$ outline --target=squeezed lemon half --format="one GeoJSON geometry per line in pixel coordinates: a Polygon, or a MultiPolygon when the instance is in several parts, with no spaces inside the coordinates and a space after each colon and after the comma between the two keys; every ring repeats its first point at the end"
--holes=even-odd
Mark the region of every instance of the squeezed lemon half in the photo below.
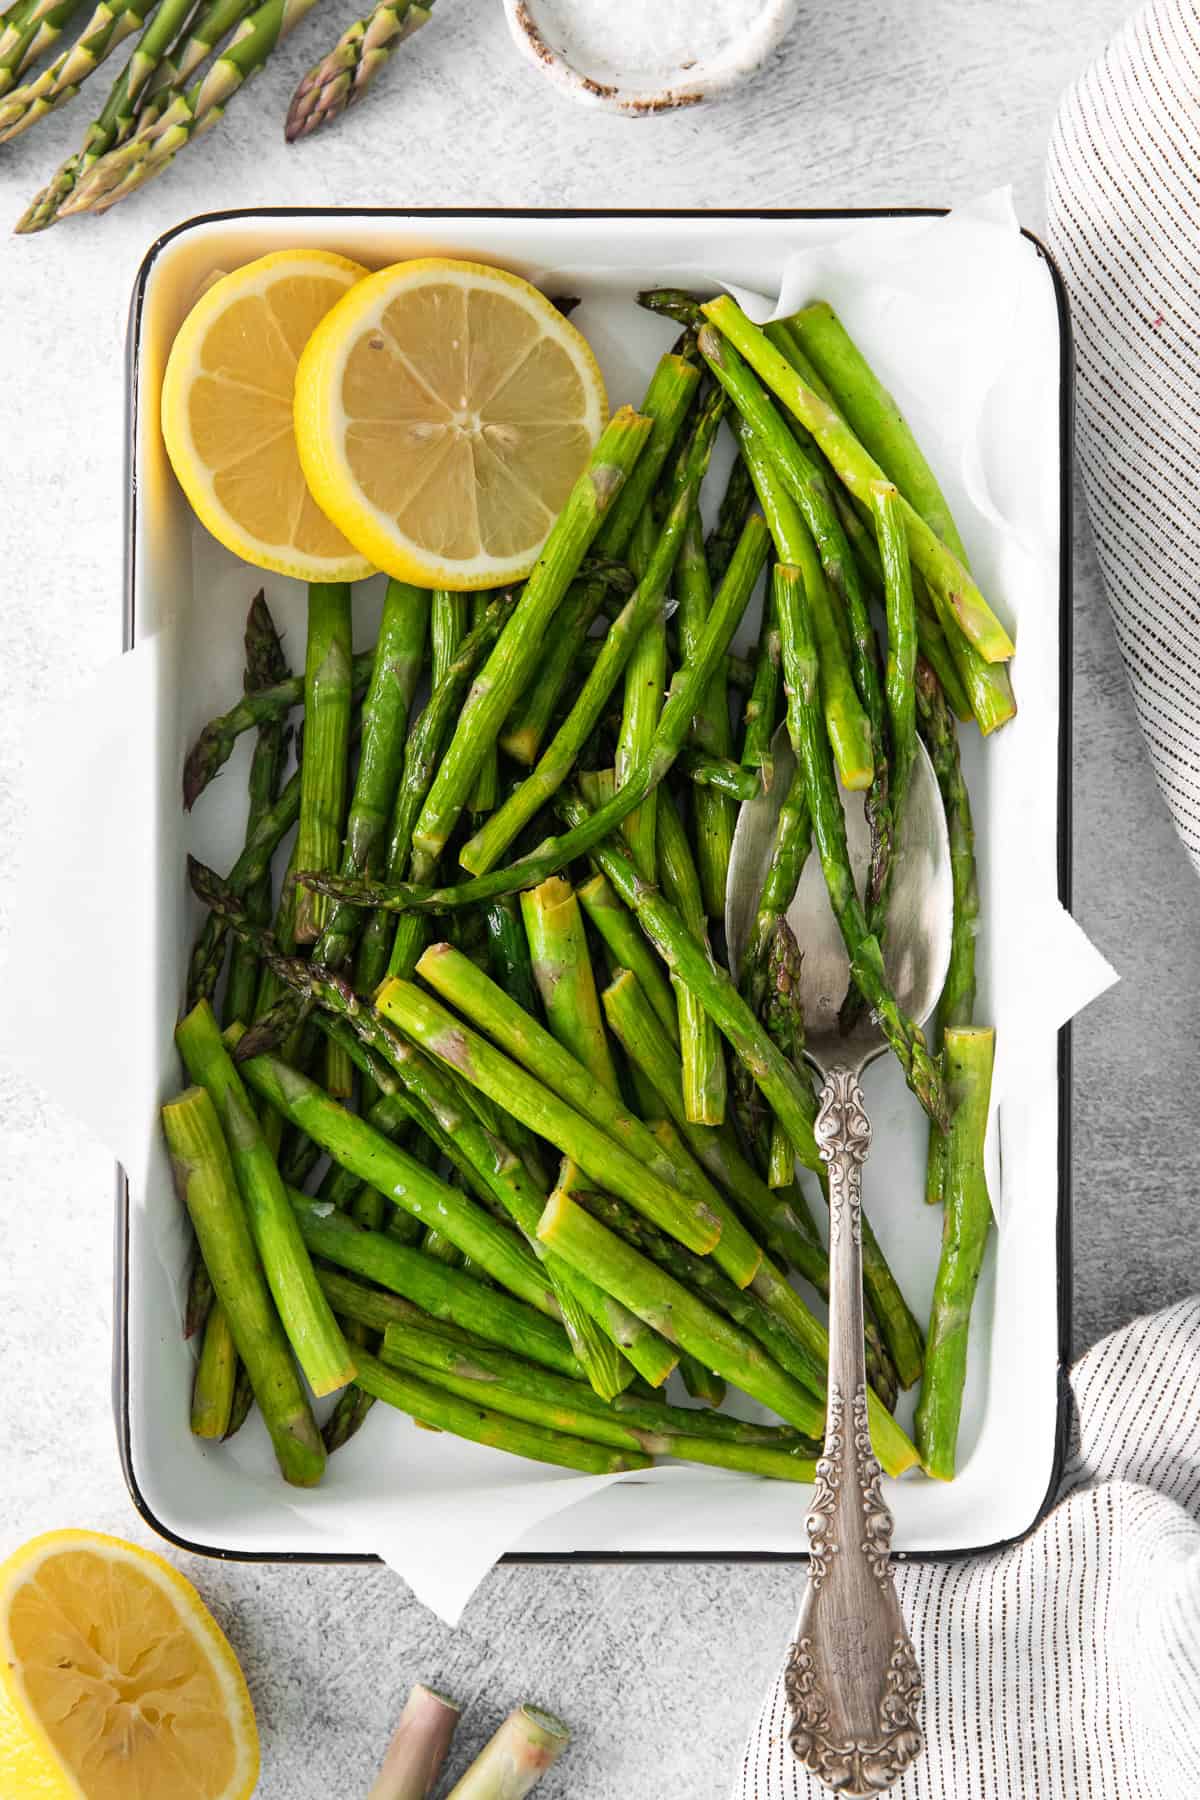
{"type": "Polygon", "coordinates": [[[191,1584],[158,1556],[119,1539],[83,1531],[60,1531],[33,1539],[0,1566],[0,1793],[14,1800],[213,1800],[248,1800],[259,1777],[259,1747],[251,1700],[233,1650],[191,1584]]]}

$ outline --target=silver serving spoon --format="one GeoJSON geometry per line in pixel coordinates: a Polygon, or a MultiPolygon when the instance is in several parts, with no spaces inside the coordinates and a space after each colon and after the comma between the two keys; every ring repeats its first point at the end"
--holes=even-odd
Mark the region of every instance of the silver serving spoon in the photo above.
{"type": "MultiPolygon", "coordinates": [[[[868,1011],[846,1037],[839,1032],[838,1014],[848,983],[848,961],[815,851],[809,858],[787,916],[802,953],[801,994],[807,1034],[806,1055],[823,1083],[815,1134],[830,1175],[830,1347],[826,1435],[807,1524],[810,1546],[809,1579],[784,1681],[793,1718],[790,1743],[799,1761],[828,1787],[847,1797],[885,1792],[919,1754],[924,1741],[917,1720],[922,1680],[900,1610],[889,1561],[893,1519],[881,1492],[879,1465],[870,1449],[863,1333],[860,1175],[872,1141],[860,1078],[887,1045],[868,1011]]],[[[929,1018],[942,988],[949,957],[952,914],[950,855],[943,807],[929,756],[919,744],[900,830],[885,941],[885,962],[901,1008],[920,1025],[929,1018]]],[[[773,740],[774,776],[770,792],[742,806],[732,848],[726,906],[726,937],[735,976],[746,949],[774,842],[778,815],[796,767],[785,726],[773,740]]],[[[860,887],[870,853],[862,795],[843,795],[851,862],[860,887]]]]}

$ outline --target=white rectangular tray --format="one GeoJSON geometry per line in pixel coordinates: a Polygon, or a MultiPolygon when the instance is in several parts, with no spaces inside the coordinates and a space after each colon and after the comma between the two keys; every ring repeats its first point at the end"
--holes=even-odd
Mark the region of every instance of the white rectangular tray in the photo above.
{"type": "MultiPolygon", "coordinates": [[[[665,338],[663,325],[632,304],[637,287],[696,278],[698,272],[772,294],[789,250],[839,237],[861,219],[886,243],[923,213],[607,214],[281,210],[214,215],[182,225],[150,249],[135,284],[129,335],[127,647],[158,643],[157,729],[144,754],[157,760],[151,956],[158,979],[132,1054],[164,1098],[181,1082],[171,1037],[199,911],[185,889],[184,850],[226,868],[241,844],[246,742],[189,820],[180,813],[182,755],[202,723],[241,690],[240,626],[259,577],[218,549],[195,524],[168,467],[158,425],[160,383],[172,336],[206,278],[279,247],[317,244],[375,266],[438,251],[505,265],[584,299],[576,319],[596,349],[614,400],[637,399],[665,338]]],[[[899,1555],[960,1556],[1023,1536],[1049,1504],[1064,1457],[1069,1333],[1069,1032],[1021,1030],[1020,1068],[1009,1071],[998,1123],[1004,1194],[976,1300],[957,1481],[945,1486],[919,1476],[889,1485],[899,1555]]],[[[990,904],[1001,850],[1020,856],[1029,895],[1069,902],[1070,347],[1065,294],[1047,255],[1029,235],[1020,356],[1003,369],[990,436],[1006,513],[1017,532],[1036,519],[1040,549],[1012,593],[965,531],[983,585],[1019,625],[1019,719],[985,750],[974,731],[963,736],[978,830],[984,926],[980,947],[980,1015],[1010,1026],[990,904]],[[1041,681],[1021,680],[1029,657],[1041,658],[1041,681]]],[[[331,1543],[281,1490],[257,1420],[231,1450],[203,1446],[187,1430],[193,1352],[179,1337],[183,1235],[164,1155],[155,1147],[133,1183],[119,1182],[114,1396],[123,1464],[134,1502],[159,1533],[199,1553],[259,1558],[328,1557],[331,1543]]],[[[805,1489],[695,1470],[684,1485],[623,1480],[528,1532],[513,1552],[519,1557],[801,1557],[805,1489]]],[[[940,1216],[920,1202],[925,1128],[893,1064],[868,1077],[876,1142],[865,1180],[866,1205],[914,1311],[926,1317],[938,1252],[940,1216]]],[[[329,1465],[335,1489],[402,1479],[414,1437],[436,1452],[438,1440],[380,1417],[329,1465]]],[[[299,584],[268,578],[264,585],[294,662],[302,661],[304,598],[299,584]]],[[[865,347],[903,399],[904,344],[866,342],[865,347]]],[[[371,640],[379,598],[356,618],[356,647],[371,640]]],[[[375,1546],[347,1532],[336,1553],[367,1558],[375,1546]]],[[[938,467],[953,505],[962,501],[957,470],[938,467]]]]}

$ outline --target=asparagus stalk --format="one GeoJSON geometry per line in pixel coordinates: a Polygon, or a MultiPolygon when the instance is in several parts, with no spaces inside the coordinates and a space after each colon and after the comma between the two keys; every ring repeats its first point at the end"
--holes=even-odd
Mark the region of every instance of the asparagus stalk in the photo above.
{"type": "Polygon", "coordinates": [[[776,567],[775,577],[788,695],[788,723],[794,751],[805,776],[815,839],[834,912],[842,931],[853,979],[867,1004],[873,1009],[910,1086],[930,1117],[945,1125],[945,1099],[937,1067],[929,1055],[920,1029],[899,1010],[887,976],[877,939],[871,934],[851,873],[842,811],[818,699],[818,664],[804,571],[782,564],[776,567]]]}
{"type": "Polygon", "coordinates": [[[461,1191],[446,1184],[375,1129],[331,1100],[315,1082],[279,1059],[263,1055],[251,1057],[240,1066],[251,1086],[341,1163],[426,1225],[433,1225],[513,1295],[556,1319],[559,1311],[538,1260],[503,1225],[461,1191]]]}
{"type": "MultiPolygon", "coordinates": [[[[666,619],[661,609],[640,634],[625,670],[623,709],[614,762],[616,787],[623,787],[647,752],[659,720],[667,676],[666,619]]],[[[653,791],[623,821],[622,830],[639,870],[646,879],[654,880],[656,865],[657,794],[653,791]]],[[[640,580],[647,575],[654,548],[654,530],[651,510],[647,506],[636,528],[629,559],[640,580]]]]}
{"type": "Polygon", "coordinates": [[[554,633],[544,649],[544,658],[536,682],[528,686],[515,705],[498,740],[501,749],[516,762],[532,768],[564,692],[575,673],[581,657],[591,648],[590,628],[603,609],[609,594],[604,582],[577,580],[570,588],[554,621],[554,633]]]}
{"type": "MultiPolygon", "coordinates": [[[[716,757],[694,750],[686,750],[681,757],[679,764],[681,772],[697,791],[692,804],[696,806],[708,791],[739,802],[746,802],[759,797],[764,790],[764,784],[760,773],[724,757],[716,757]]],[[[706,900],[711,916],[719,920],[722,916],[722,908],[713,909],[706,900]]]]}
{"type": "Polygon", "coordinates": [[[150,103],[160,94],[185,82],[205,62],[226,36],[239,26],[253,7],[253,0],[206,0],[186,23],[169,55],[163,58],[145,85],[140,113],[148,120],[150,103]]]}
{"type": "Polygon", "coordinates": [[[357,1382],[373,1397],[408,1413],[420,1423],[519,1456],[593,1474],[612,1474],[651,1467],[651,1459],[638,1452],[623,1452],[530,1425],[479,1406],[477,1401],[463,1400],[445,1389],[363,1353],[357,1382]]]}
{"type": "Polygon", "coordinates": [[[290,143],[336,120],[351,106],[358,102],[395,50],[431,18],[434,0],[419,5],[413,0],[381,0],[367,17],[357,20],[343,32],[334,47],[307,72],[293,93],[285,124],[285,140],[290,143]]]}
{"type": "Polygon", "coordinates": [[[529,939],[526,934],[521,902],[514,896],[505,896],[486,907],[485,917],[488,935],[488,962],[492,979],[526,1012],[535,1013],[538,1002],[529,939]]]}
{"type": "Polygon", "coordinates": [[[616,1096],[619,1090],[593,974],[579,904],[569,883],[558,877],[550,877],[544,884],[521,895],[521,906],[536,983],[552,1036],[609,1092],[616,1096]]]}
{"type": "MultiPolygon", "coordinates": [[[[793,933],[785,918],[779,918],[773,931],[768,952],[766,995],[762,1019],[772,1039],[793,1065],[798,1067],[803,1053],[805,1038],[804,1020],[800,999],[800,976],[801,954],[793,933]]],[[[772,1189],[788,1188],[794,1179],[796,1156],[794,1147],[778,1120],[774,1119],[771,1126],[767,1181],[772,1189]]]]}
{"type": "Polygon", "coordinates": [[[83,0],[36,0],[23,12],[19,22],[5,28],[0,34],[0,94],[6,93],[15,86],[22,72],[55,43],[80,7],[83,0]]]}
{"type": "Polygon", "coordinates": [[[185,1342],[205,1327],[213,1304],[214,1297],[210,1278],[197,1248],[192,1261],[184,1310],[183,1337],[185,1342]]]}
{"type": "Polygon", "coordinates": [[[695,660],[675,674],[647,757],[613,799],[568,834],[552,840],[511,866],[453,887],[430,888],[351,882],[314,874],[311,879],[315,889],[365,906],[386,906],[396,910],[449,910],[534,885],[604,839],[668,773],[683,746],[691,715],[735,632],[765,560],[767,531],[760,516],[751,516],[709,616],[695,660]]]}
{"type": "MultiPolygon", "coordinates": [[[[358,770],[347,816],[341,871],[345,876],[368,873],[382,867],[388,827],[404,761],[409,710],[423,668],[425,643],[430,621],[429,592],[393,579],[387,588],[370,681],[362,710],[362,736],[358,770]]],[[[313,952],[314,960],[328,967],[340,967],[351,954],[362,920],[356,909],[341,906],[328,921],[313,952]]]]}
{"type": "MultiPolygon", "coordinates": [[[[927,660],[942,686],[954,716],[961,722],[969,722],[973,717],[972,707],[938,618],[926,591],[914,581],[914,597],[916,602],[918,645],[920,653],[927,660]]],[[[996,665],[987,665],[993,671],[996,665]]]]}
{"type": "MultiPolygon", "coordinates": [[[[721,1037],[694,990],[676,978],[673,982],[677,1001],[682,1064],[684,1114],[689,1122],[717,1126],[725,1119],[726,1073],[721,1037]]],[[[687,837],[667,788],[661,791],[661,829],[660,880],[666,900],[674,906],[698,944],[711,956],[703,895],[687,837]]]]}
{"type": "MultiPolygon", "coordinates": [[[[253,841],[256,830],[268,816],[276,800],[286,748],[286,729],[281,720],[260,727],[251,760],[246,839],[247,846],[253,841]]],[[[245,690],[258,691],[286,678],[288,672],[282,646],[261,589],[251,604],[245,631],[246,663],[245,690]]],[[[240,940],[234,940],[224,1006],[226,1022],[235,1019],[250,1021],[258,978],[257,964],[251,948],[240,940]]],[[[271,916],[272,892],[269,871],[265,871],[245,892],[247,912],[258,923],[265,924],[271,916]]]]}
{"type": "MultiPolygon", "coordinates": [[[[705,909],[710,919],[723,920],[736,809],[731,800],[721,791],[704,785],[692,797],[692,814],[696,843],[696,859],[705,909]]],[[[694,508],[677,566],[675,587],[678,604],[679,649],[683,662],[693,655],[712,604],[711,578],[698,509],[694,508]]],[[[691,733],[693,744],[714,757],[729,758],[733,747],[728,692],[723,672],[719,669],[693,717],[691,733]]],[[[723,565],[727,567],[734,548],[731,544],[723,565]]],[[[731,526],[727,519],[719,528],[727,532],[731,526]]],[[[749,505],[738,509],[748,518],[749,505]]],[[[720,553],[724,555],[725,539],[720,539],[720,553]]]]}
{"type": "Polygon", "coordinates": [[[77,38],[31,80],[10,90],[0,102],[0,144],[21,134],[51,110],[73,98],[84,81],[129,34],[140,29],[155,0],[101,0],[77,38]]]}
{"type": "MultiPolygon", "coordinates": [[[[189,810],[227,761],[242,734],[282,719],[305,700],[304,677],[289,677],[268,689],[246,694],[231,710],[208,721],[186,757],[183,775],[183,802],[185,810],[189,810]]],[[[362,693],[370,679],[375,660],[374,650],[354,657],[351,667],[353,693],[357,696],[362,693]]]]}
{"type": "MultiPolygon", "coordinates": [[[[296,857],[298,867],[326,870],[337,868],[346,800],[351,701],[352,610],[350,584],[308,584],[308,632],[305,679],[305,740],[296,857]]],[[[314,942],[326,922],[329,910],[323,897],[304,887],[297,896],[294,932],[297,944],[314,942]]]]}
{"type": "Polygon", "coordinates": [[[743,714],[743,735],[740,760],[743,767],[758,774],[764,791],[771,787],[774,772],[771,746],[777,721],[782,680],[779,628],[774,610],[773,585],[769,582],[763,605],[753,679],[743,714]]]}
{"type": "Polygon", "coordinates": [[[394,1322],[413,1324],[437,1330],[443,1337],[466,1346],[478,1347],[488,1342],[485,1338],[443,1319],[434,1320],[429,1313],[400,1296],[360,1282],[332,1268],[322,1267],[318,1276],[336,1314],[347,1321],[381,1335],[394,1322]]]}
{"type": "MultiPolygon", "coordinates": [[[[859,501],[869,504],[871,482],[886,479],[885,473],[858,440],[842,415],[813,391],[730,297],[722,296],[703,305],[704,315],[811,433],[840,480],[859,501]]],[[[901,512],[912,557],[933,593],[943,596],[961,630],[989,662],[1008,660],[1015,650],[1011,639],[960,561],[907,500],[901,499],[901,512]]],[[[701,353],[713,352],[724,362],[724,351],[710,342],[701,353]]]]}
{"type": "Polygon", "coordinates": [[[727,1386],[722,1377],[706,1369],[702,1363],[686,1353],[680,1353],[679,1374],[690,1397],[712,1407],[720,1407],[726,1395],[727,1386]]]}
{"type": "Polygon", "coordinates": [[[226,1048],[208,1002],[202,1002],[176,1027],[176,1041],[191,1078],[209,1093],[227,1139],[235,1175],[251,1232],[283,1327],[314,1393],[321,1396],[341,1387],[354,1378],[355,1362],[319,1285],[290,1206],[284,1184],[263,1135],[259,1120],[226,1048]]]}
{"type": "Polygon", "coordinates": [[[540,1237],[578,1267],[585,1267],[611,1292],[648,1323],[806,1435],[813,1436],[822,1430],[820,1406],[813,1396],[774,1364],[752,1339],[593,1218],[560,1187],[550,1197],[539,1228],[540,1237]]]}
{"type": "Polygon", "coordinates": [[[219,1305],[214,1305],[209,1313],[193,1386],[191,1416],[192,1434],[203,1439],[222,1440],[228,1431],[238,1366],[238,1355],[227,1315],[219,1305]]]}
{"type": "Polygon", "coordinates": [[[651,421],[624,407],[612,418],[554,525],[512,615],[469,695],[414,829],[414,846],[432,861],[440,855],[483,763],[516,699],[534,673],[551,622],[585,554],[639,456],[652,429],[651,421]]]}
{"type": "Polygon", "coordinates": [[[155,101],[154,114],[127,141],[119,142],[96,160],[59,209],[59,216],[90,210],[107,210],[165,169],[193,137],[217,124],[237,91],[261,69],[277,45],[309,11],[317,0],[265,0],[244,19],[238,32],[202,77],[188,89],[178,84],[155,101]]]}
{"type": "Polygon", "coordinates": [[[725,1435],[706,1436],[709,1412],[629,1399],[619,1413],[582,1386],[496,1350],[466,1346],[415,1325],[396,1323],[386,1329],[383,1361],[435,1382],[462,1398],[484,1400],[494,1410],[534,1424],[616,1448],[668,1456],[785,1479],[812,1480],[812,1445],[777,1430],[774,1442],[743,1443],[725,1435]]]}
{"type": "Polygon", "coordinates": [[[984,1147],[989,1109],[995,1037],[991,1029],[952,1025],[945,1030],[943,1057],[952,1112],[946,1147],[944,1228],[941,1253],[934,1289],[924,1376],[916,1414],[916,1435],[924,1469],[938,1479],[953,1480],[967,1358],[970,1315],[992,1217],[984,1165],[984,1147]]]}
{"type": "Polygon", "coordinates": [[[368,1800],[428,1800],[435,1788],[449,1749],[460,1714],[459,1705],[445,1695],[417,1683],[410,1691],[378,1775],[369,1792],[368,1800]]]}
{"type": "Polygon", "coordinates": [[[779,812],[775,841],[744,957],[740,978],[742,993],[755,1013],[761,1016],[768,986],[770,949],[778,925],[784,918],[795,896],[812,845],[812,824],[803,769],[797,769],[779,812]]]}
{"type": "Polygon", "coordinates": [[[524,1800],[566,1748],[570,1735],[568,1727],[557,1717],[536,1707],[525,1705],[512,1712],[479,1756],[452,1790],[446,1800],[524,1800]]]}
{"type": "Polygon", "coordinates": [[[740,458],[735,457],[719,510],[717,522],[705,542],[710,588],[718,585],[725,573],[737,542],[753,507],[755,496],[748,472],[740,458]]]}
{"type": "MultiPolygon", "coordinates": [[[[884,572],[887,621],[886,699],[890,726],[891,764],[891,797],[894,826],[898,830],[916,749],[915,665],[917,652],[916,618],[905,528],[899,514],[897,490],[888,484],[872,484],[871,501],[884,572]]],[[[882,928],[889,890],[887,882],[868,896],[873,924],[882,928]]]]}
{"type": "MultiPolygon", "coordinates": [[[[322,1436],[328,1456],[344,1446],[360,1431],[375,1403],[373,1397],[355,1383],[345,1389],[322,1429],[322,1436]]],[[[350,1327],[347,1327],[348,1341],[351,1341],[350,1327]]],[[[368,1340],[364,1337],[362,1342],[365,1347],[368,1340]]]]}
{"type": "Polygon", "coordinates": [[[190,1215],[211,1278],[268,1429],[284,1479],[295,1485],[307,1486],[319,1481],[325,1462],[324,1447],[261,1270],[215,1108],[204,1088],[191,1088],[161,1110],[177,1190],[190,1215]]]}
{"type": "Polygon", "coordinates": [[[830,397],[863,448],[872,456],[937,537],[946,543],[965,569],[970,565],[949,506],[934,475],[892,395],[884,387],[828,303],[816,301],[787,321],[805,354],[827,383],[830,397]]]}
{"type": "Polygon", "coordinates": [[[228,1441],[238,1433],[253,1408],[255,1398],[254,1391],[244,1364],[239,1360],[236,1374],[228,1424],[223,1441],[228,1441]]]}
{"type": "MultiPolygon", "coordinates": [[[[583,1374],[561,1325],[539,1311],[440,1262],[382,1232],[372,1232],[317,1199],[292,1191],[289,1197],[306,1243],[313,1255],[411,1302],[427,1315],[508,1348],[524,1358],[578,1379],[583,1374]]],[[[346,1305],[343,1295],[335,1290],[330,1296],[335,1307],[346,1305]]]]}
{"type": "MultiPolygon", "coordinates": [[[[743,418],[733,425],[782,562],[805,569],[806,584],[813,595],[814,622],[820,665],[822,707],[839,777],[848,790],[870,789],[873,843],[878,838],[877,861],[890,843],[882,723],[882,695],[874,662],[874,642],[868,618],[864,629],[871,642],[863,647],[859,664],[854,672],[826,579],[830,567],[838,568],[843,590],[847,585],[843,566],[851,561],[848,549],[835,546],[820,563],[806,518],[819,520],[821,502],[813,500],[804,514],[794,495],[811,479],[808,475],[787,486],[766,448],[766,440],[743,418]],[[854,677],[863,668],[872,703],[864,707],[854,677]],[[878,731],[871,710],[878,705],[878,731]]],[[[800,451],[783,432],[783,438],[799,457],[800,451]]],[[[760,420],[782,430],[781,420],[760,420]]],[[[779,625],[777,599],[772,614],[779,625]]],[[[773,411],[763,397],[767,414],[773,411]]]]}
{"type": "Polygon", "coordinates": [[[606,948],[615,967],[631,971],[652,1011],[674,1045],[679,1044],[679,1022],[676,1001],[660,964],[632,916],[602,873],[598,873],[578,890],[578,898],[606,948]]]}
{"type": "Polygon", "coordinates": [[[161,4],[152,12],[128,63],[113,85],[98,117],[88,126],[81,149],[66,160],[26,209],[15,229],[21,234],[39,231],[53,224],[78,184],[128,130],[140,95],[170,50],[178,33],[184,28],[194,8],[194,0],[161,0],[161,4]]]}
{"type": "MultiPolygon", "coordinates": [[[[273,804],[248,831],[245,845],[227,877],[227,886],[231,893],[243,898],[270,879],[270,863],[275,850],[299,817],[301,781],[298,769],[289,779],[273,804]]],[[[214,995],[223,962],[227,927],[223,919],[211,913],[199,934],[190,959],[187,989],[189,1006],[214,995]]],[[[239,1009],[246,1003],[240,994],[236,996],[239,1009]]]]}
{"type": "MultiPolygon", "coordinates": [[[[928,664],[918,662],[916,674],[916,698],[921,732],[930,754],[946,814],[951,858],[953,913],[950,956],[944,985],[932,1026],[931,1049],[940,1053],[943,1031],[948,1027],[964,1027],[972,1022],[976,989],[975,948],[979,922],[979,897],[974,848],[974,832],[969,795],[961,768],[956,730],[944,697],[928,664]]],[[[943,1197],[946,1148],[945,1133],[931,1123],[926,1174],[926,1201],[937,1204],[943,1197]]]]}
{"type": "MultiPolygon", "coordinates": [[[[436,1059],[460,1074],[595,1175],[694,1249],[712,1250],[721,1234],[720,1222],[704,1201],[691,1198],[564,1101],[409,983],[390,981],[376,998],[379,1011],[436,1059]]],[[[447,961],[459,955],[449,946],[438,946],[427,952],[418,968],[427,981],[441,980],[447,961]]],[[[473,971],[484,984],[487,979],[464,958],[459,958],[458,975],[473,971]]],[[[546,1033],[547,1042],[568,1064],[575,1064],[546,1033]]],[[[596,1096],[612,1099],[582,1071],[596,1096]]],[[[660,1168],[664,1161],[654,1148],[660,1168]]]]}
{"type": "Polygon", "coordinates": [[[719,417],[717,406],[705,409],[691,437],[680,492],[665,523],[643,579],[606,636],[600,655],[580,694],[534,771],[459,853],[462,865],[477,876],[486,873],[564,781],[597,728],[609,696],[625,668],[641,635],[660,614],[692,503],[708,465],[719,417]]]}
{"type": "MultiPolygon", "coordinates": [[[[490,813],[497,804],[499,788],[499,765],[497,748],[494,744],[483,761],[468,803],[468,810],[475,816],[490,813]]],[[[471,607],[471,619],[473,624],[478,624],[483,617],[488,603],[486,594],[478,593],[472,596],[471,607]]]]}

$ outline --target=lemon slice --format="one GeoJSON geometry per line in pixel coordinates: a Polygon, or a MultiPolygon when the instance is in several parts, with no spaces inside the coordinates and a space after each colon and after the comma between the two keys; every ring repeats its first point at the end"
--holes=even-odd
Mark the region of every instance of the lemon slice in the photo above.
{"type": "Polygon", "coordinates": [[[82,1531],[60,1531],[33,1539],[0,1566],[0,1794],[17,1800],[249,1800],[259,1773],[258,1739],[248,1690],[233,1651],[191,1584],[158,1556],[115,1538],[82,1531]]]}
{"type": "Polygon", "coordinates": [[[462,589],[499,585],[527,574],[608,417],[604,383],[589,345],[540,292],[508,271],[468,262],[429,258],[394,265],[355,285],[317,327],[301,358],[296,381],[296,438],[305,477],[321,507],[365,557],[394,576],[420,585],[462,589]]]}
{"type": "Polygon", "coordinates": [[[220,542],[248,563],[306,580],[328,582],[361,579],[373,569],[320,510],[305,485],[293,436],[293,393],[298,357],[316,325],[366,272],[360,265],[330,252],[292,249],[265,256],[215,281],[191,309],[173,344],[164,378],[161,405],[162,430],[172,466],[196,514],[220,542]]]}

